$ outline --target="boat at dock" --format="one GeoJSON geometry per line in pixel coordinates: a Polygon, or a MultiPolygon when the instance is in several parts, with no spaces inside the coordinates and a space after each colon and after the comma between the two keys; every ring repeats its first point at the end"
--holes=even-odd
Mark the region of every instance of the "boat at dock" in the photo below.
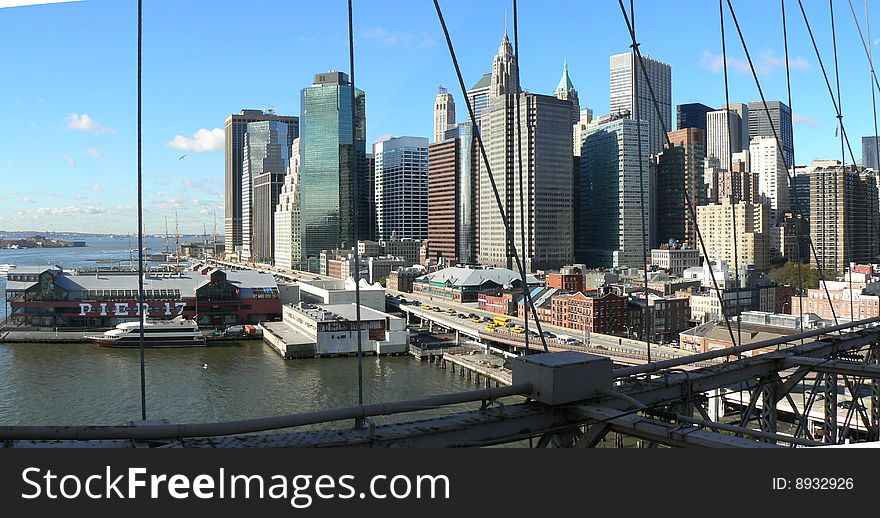
{"type": "MultiPolygon", "coordinates": [[[[192,347],[205,346],[206,340],[195,321],[178,316],[169,320],[154,320],[148,319],[144,324],[144,345],[151,348],[192,347]]],[[[101,335],[84,336],[90,341],[104,347],[140,347],[140,338],[139,321],[122,323],[101,335]]]]}

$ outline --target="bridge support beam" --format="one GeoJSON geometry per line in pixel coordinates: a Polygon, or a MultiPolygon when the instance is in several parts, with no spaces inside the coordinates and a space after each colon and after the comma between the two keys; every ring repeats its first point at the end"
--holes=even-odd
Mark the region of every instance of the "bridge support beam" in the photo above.
{"type": "MultiPolygon", "coordinates": [[[[880,379],[875,378],[871,380],[871,433],[868,435],[875,441],[880,440],[880,379]]],[[[876,344],[871,347],[869,354],[871,355],[871,363],[874,365],[880,365],[880,344],[876,344]]]]}
{"type": "Polygon", "coordinates": [[[833,373],[827,373],[825,377],[824,394],[824,413],[823,442],[827,444],[837,444],[837,375],[833,373]]]}
{"type": "MultiPolygon", "coordinates": [[[[777,431],[777,408],[776,404],[778,400],[777,393],[781,385],[778,376],[771,376],[764,379],[760,385],[762,402],[761,417],[761,431],[775,434],[777,431]]],[[[766,439],[771,442],[775,442],[774,440],[766,439]]]]}

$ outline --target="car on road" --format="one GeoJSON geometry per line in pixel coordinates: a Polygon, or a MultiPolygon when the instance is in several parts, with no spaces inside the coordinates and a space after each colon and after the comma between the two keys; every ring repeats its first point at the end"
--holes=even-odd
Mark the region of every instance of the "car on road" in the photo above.
{"type": "Polygon", "coordinates": [[[491,323],[494,321],[491,318],[487,317],[483,317],[482,320],[484,322],[491,323]]]}
{"type": "Polygon", "coordinates": [[[455,314],[456,312],[455,310],[451,308],[448,308],[444,311],[447,313],[451,314],[455,314]]]}
{"type": "Polygon", "coordinates": [[[460,314],[460,313],[455,316],[460,319],[465,319],[468,317],[463,314],[460,314]]]}
{"type": "Polygon", "coordinates": [[[433,307],[432,310],[436,312],[442,312],[443,310],[439,307],[433,307]]]}
{"type": "Polygon", "coordinates": [[[484,329],[489,332],[495,332],[497,329],[497,327],[493,325],[486,325],[484,329]]]}
{"type": "Polygon", "coordinates": [[[474,317],[471,317],[470,320],[470,322],[479,324],[480,323],[483,321],[478,318],[474,317]]]}
{"type": "Polygon", "coordinates": [[[518,334],[522,334],[525,333],[525,329],[520,327],[515,327],[510,330],[514,333],[518,334]]]}
{"type": "Polygon", "coordinates": [[[422,304],[420,301],[416,300],[415,299],[412,303],[412,305],[419,306],[423,305],[422,304]]]}
{"type": "Polygon", "coordinates": [[[556,335],[551,332],[547,331],[545,331],[541,334],[546,338],[556,338],[556,335]]]}
{"type": "Polygon", "coordinates": [[[476,314],[474,313],[471,313],[467,315],[469,318],[478,318],[476,314]]]}

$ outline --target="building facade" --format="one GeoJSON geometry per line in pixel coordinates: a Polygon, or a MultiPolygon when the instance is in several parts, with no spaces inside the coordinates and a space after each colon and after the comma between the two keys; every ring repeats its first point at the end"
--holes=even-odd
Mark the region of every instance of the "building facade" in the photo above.
{"type": "Polygon", "coordinates": [[[652,211],[649,185],[648,122],[613,116],[588,130],[583,144],[579,182],[580,208],[580,224],[575,237],[577,245],[577,262],[592,267],[638,266],[643,263],[647,252],[645,244],[650,242],[649,221],[652,211]],[[642,157],[638,152],[638,125],[641,125],[642,157]]]}
{"type": "Polygon", "coordinates": [[[880,166],[878,166],[878,138],[873,136],[862,137],[862,160],[861,160],[863,167],[871,169],[875,171],[880,171],[880,166]]]}
{"type": "Polygon", "coordinates": [[[452,95],[444,87],[440,87],[439,91],[435,99],[434,108],[434,142],[440,142],[445,139],[445,132],[454,126],[456,121],[455,103],[452,95]]]}
{"type": "Polygon", "coordinates": [[[486,144],[489,164],[500,198],[494,196],[489,171],[480,170],[479,225],[479,250],[478,261],[482,264],[513,268],[514,246],[527,271],[557,268],[570,263],[573,254],[571,238],[573,230],[572,209],[572,193],[573,159],[571,151],[573,106],[571,101],[550,96],[525,93],[518,88],[518,67],[506,33],[494,61],[490,87],[489,105],[481,114],[481,133],[486,144]],[[520,106],[520,121],[516,123],[517,99],[520,106]],[[506,217],[510,227],[505,228],[501,209],[506,217]],[[520,157],[522,168],[522,182],[519,176],[520,157]],[[522,131],[514,130],[518,124],[522,131]]]}
{"type": "Polygon", "coordinates": [[[299,146],[299,139],[294,139],[292,153],[274,216],[274,228],[275,232],[274,247],[274,265],[280,268],[302,269],[301,228],[299,197],[300,155],[299,146]]]}
{"type": "Polygon", "coordinates": [[[632,52],[610,56],[610,114],[628,113],[633,117],[637,115],[640,120],[646,121],[648,134],[648,156],[661,152],[666,141],[664,134],[672,129],[672,71],[671,66],[643,55],[645,73],[642,72],[638,57],[632,52]],[[645,78],[646,74],[649,79],[660,110],[659,117],[645,78]],[[638,94],[638,103],[635,99],[636,89],[638,94]]]}
{"type": "Polygon", "coordinates": [[[389,238],[396,233],[398,237],[422,240],[428,238],[428,139],[420,137],[395,137],[377,142],[372,146],[375,163],[375,201],[377,221],[377,238],[389,238]]]}
{"type": "Polygon", "coordinates": [[[694,219],[689,209],[707,204],[706,186],[703,175],[705,152],[703,143],[705,139],[703,131],[697,128],[689,128],[668,133],[670,144],[664,145],[664,150],[655,157],[656,169],[656,205],[657,209],[656,225],[659,244],[676,241],[694,246],[698,245],[694,219]]]}
{"type": "Polygon", "coordinates": [[[731,154],[742,151],[743,144],[741,140],[742,130],[742,120],[736,112],[722,109],[707,113],[707,141],[706,156],[717,158],[720,162],[719,168],[730,171],[731,167],[731,154]]]}
{"type": "Polygon", "coordinates": [[[369,194],[369,175],[365,150],[366,128],[364,92],[353,88],[346,74],[341,72],[316,74],[313,85],[301,91],[301,160],[300,193],[302,228],[302,252],[310,271],[316,271],[318,258],[321,250],[337,248],[342,245],[353,246],[358,239],[370,239],[370,221],[375,210],[369,194]]]}
{"type": "Polygon", "coordinates": [[[248,124],[252,122],[267,121],[278,121],[288,125],[288,139],[289,145],[299,134],[299,118],[294,116],[284,116],[271,113],[265,113],[261,110],[246,110],[230,115],[225,122],[225,142],[224,146],[225,158],[225,248],[227,252],[234,253],[242,248],[242,177],[244,140],[248,124]]]}
{"type": "Polygon", "coordinates": [[[817,167],[811,174],[810,235],[818,257],[811,256],[811,266],[841,272],[852,262],[870,262],[875,260],[878,254],[878,195],[876,178],[872,175],[858,173],[847,166],[817,167]]]}
{"type": "Polygon", "coordinates": [[[770,222],[775,225],[778,221],[779,214],[791,210],[788,175],[783,156],[779,151],[776,140],[771,137],[756,136],[751,140],[750,147],[751,171],[758,175],[758,186],[760,201],[770,207],[770,222]]]}
{"type": "Polygon", "coordinates": [[[768,211],[764,204],[753,204],[746,202],[732,204],[724,199],[721,204],[712,204],[697,208],[697,218],[705,246],[709,257],[704,259],[719,259],[733,266],[753,265],[758,270],[763,271],[769,267],[769,255],[770,233],[768,211]],[[734,253],[734,229],[736,233],[737,254],[734,253]]]}
{"type": "Polygon", "coordinates": [[[768,101],[766,110],[762,101],[748,103],[748,125],[749,143],[756,137],[766,137],[775,140],[775,136],[778,136],[782,150],[781,161],[786,165],[782,167],[794,167],[793,134],[791,109],[785,104],[780,101],[768,101]]]}
{"type": "Polygon", "coordinates": [[[254,262],[272,263],[274,254],[274,215],[289,164],[290,152],[288,124],[276,121],[261,121],[247,124],[243,154],[242,181],[242,259],[254,262]]]}
{"type": "Polygon", "coordinates": [[[681,104],[676,106],[676,118],[677,122],[676,129],[680,130],[690,128],[697,128],[707,132],[707,114],[715,109],[700,103],[689,103],[687,104],[681,104]]]}

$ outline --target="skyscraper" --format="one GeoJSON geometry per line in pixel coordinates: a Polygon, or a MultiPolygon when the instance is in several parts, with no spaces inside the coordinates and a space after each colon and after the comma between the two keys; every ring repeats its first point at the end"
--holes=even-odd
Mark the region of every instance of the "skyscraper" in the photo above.
{"type": "MultiPolygon", "coordinates": [[[[750,140],[749,131],[749,125],[750,113],[748,104],[740,103],[730,103],[732,104],[722,106],[722,109],[726,108],[740,116],[741,124],[741,128],[742,132],[740,141],[742,150],[748,150],[750,140]]],[[[739,150],[734,149],[734,153],[739,150]]]]}
{"type": "MultiPolygon", "coordinates": [[[[876,178],[872,175],[858,173],[850,168],[838,166],[817,167],[810,174],[810,235],[816,250],[821,268],[843,272],[851,262],[869,262],[876,259],[878,252],[878,197],[876,178]]],[[[816,257],[811,257],[812,267],[817,267],[816,257]]]]}
{"type": "Polygon", "coordinates": [[[477,197],[476,184],[479,172],[476,164],[480,162],[472,124],[468,122],[461,122],[452,130],[448,131],[446,140],[428,146],[428,256],[435,260],[443,259],[448,264],[462,263],[471,264],[476,263],[477,197]]]}
{"type": "Polygon", "coordinates": [[[665,132],[672,130],[672,75],[671,66],[643,55],[646,71],[660,110],[660,117],[655,108],[649,88],[637,56],[633,52],[610,56],[610,112],[614,114],[627,112],[634,118],[634,79],[638,76],[638,117],[648,122],[649,155],[659,153],[665,143],[665,132]]]}
{"type": "Polygon", "coordinates": [[[309,271],[317,271],[321,250],[332,250],[344,245],[348,247],[355,245],[357,238],[370,238],[369,232],[370,224],[369,175],[365,153],[366,124],[365,115],[365,97],[363,91],[354,89],[345,73],[332,71],[315,75],[313,85],[302,90],[300,201],[303,232],[302,239],[302,252],[308,263],[309,271]],[[355,200],[359,212],[355,215],[355,200]],[[354,227],[357,215],[358,228],[354,227]]]}
{"type": "Polygon", "coordinates": [[[302,267],[300,214],[299,197],[300,154],[300,139],[295,139],[293,143],[289,165],[274,216],[275,220],[275,232],[274,249],[275,266],[288,269],[298,269],[302,267]]]}
{"type": "Polygon", "coordinates": [[[260,121],[278,121],[288,124],[289,129],[288,134],[289,145],[299,134],[299,118],[294,116],[283,116],[256,110],[244,109],[238,114],[231,114],[225,121],[225,241],[226,251],[233,253],[242,246],[242,173],[244,140],[247,124],[260,121]]]}
{"type": "Polygon", "coordinates": [[[489,162],[504,212],[510,225],[509,234],[505,229],[487,171],[480,167],[479,222],[479,263],[512,268],[513,246],[517,248],[527,270],[561,267],[572,260],[572,203],[572,102],[551,96],[523,93],[519,86],[517,61],[506,33],[494,60],[489,92],[489,105],[481,114],[481,131],[486,145],[489,162]],[[516,102],[519,97],[521,141],[517,141],[516,102]],[[522,162],[522,190],[519,181],[519,151],[522,162]]]}
{"type": "Polygon", "coordinates": [[[792,115],[789,107],[780,101],[766,101],[769,111],[764,109],[764,104],[759,101],[748,103],[748,120],[749,142],[756,137],[774,137],[773,127],[780,140],[784,155],[785,163],[789,168],[794,167],[793,140],[792,115]]]}
{"type": "Polygon", "coordinates": [[[440,87],[439,92],[435,98],[434,111],[434,142],[439,142],[443,140],[446,131],[455,125],[456,114],[454,98],[444,87],[440,87]]]}
{"type": "Polygon", "coordinates": [[[656,156],[657,170],[657,235],[660,244],[673,240],[689,244],[694,247],[698,244],[692,215],[688,214],[688,202],[684,196],[688,196],[693,207],[705,205],[707,196],[703,172],[705,153],[703,145],[704,131],[698,128],[688,128],[668,133],[671,145],[666,144],[662,152],[656,156]]]}
{"type": "Polygon", "coordinates": [[[766,204],[770,209],[770,221],[774,226],[779,220],[779,215],[791,209],[788,176],[782,156],[779,152],[776,140],[771,137],[754,137],[751,142],[750,149],[751,171],[758,175],[758,188],[761,202],[766,204]]]}
{"type": "Polygon", "coordinates": [[[698,128],[707,131],[706,120],[706,114],[715,109],[700,103],[689,103],[687,104],[680,104],[676,106],[677,124],[676,129],[698,128]]]}
{"type": "Polygon", "coordinates": [[[872,169],[876,171],[880,171],[880,166],[878,166],[878,138],[873,136],[862,137],[862,163],[863,167],[872,169]]]}
{"type": "Polygon", "coordinates": [[[647,122],[612,114],[587,130],[581,153],[580,188],[580,224],[577,230],[577,262],[596,267],[637,266],[642,265],[646,256],[645,244],[650,245],[650,239],[648,215],[652,213],[648,168],[649,154],[647,122]],[[638,128],[641,124],[641,156],[639,156],[638,128]],[[645,217],[643,225],[643,208],[645,217]],[[640,163],[642,168],[640,179],[640,163]]]}
{"type": "MultiPolygon", "coordinates": [[[[474,111],[475,118],[478,124],[481,118],[482,112],[488,105],[489,99],[489,87],[491,83],[492,73],[490,72],[483,75],[467,92],[468,99],[474,111]]],[[[466,113],[468,121],[471,116],[466,113]]]]}
{"type": "Polygon", "coordinates": [[[388,239],[394,234],[401,238],[424,240],[428,237],[428,139],[420,137],[397,137],[373,143],[373,152],[375,164],[375,201],[377,217],[377,238],[388,239]]]}
{"type": "Polygon", "coordinates": [[[576,124],[580,118],[580,110],[578,93],[573,84],[570,78],[566,59],[564,63],[562,75],[553,96],[561,100],[571,102],[572,117],[571,124],[576,124]]]}
{"type": "Polygon", "coordinates": [[[731,153],[737,153],[742,149],[741,134],[742,120],[736,112],[724,110],[718,110],[707,113],[706,118],[707,135],[706,156],[719,159],[721,169],[731,170],[731,153]]]}
{"type": "Polygon", "coordinates": [[[753,204],[745,201],[733,204],[726,198],[719,204],[711,204],[697,208],[697,220],[709,258],[725,261],[732,267],[738,263],[740,268],[749,264],[754,265],[757,270],[766,270],[769,265],[770,232],[767,207],[762,204],[753,204]],[[736,254],[734,252],[734,226],[736,230],[737,243],[736,254]]]}
{"type": "Polygon", "coordinates": [[[243,152],[242,183],[243,202],[242,207],[243,234],[242,239],[242,258],[256,262],[272,263],[274,250],[274,215],[290,156],[288,140],[289,129],[286,123],[275,121],[250,122],[247,127],[243,152]]]}

